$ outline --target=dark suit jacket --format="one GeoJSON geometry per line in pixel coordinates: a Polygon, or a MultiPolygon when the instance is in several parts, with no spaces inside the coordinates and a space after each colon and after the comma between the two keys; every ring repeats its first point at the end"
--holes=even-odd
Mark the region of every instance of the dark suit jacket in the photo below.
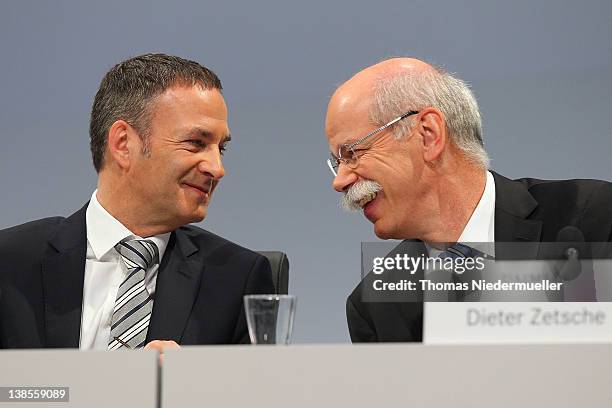
{"type": "MultiPolygon", "coordinates": [[[[577,180],[551,181],[531,179],[510,180],[494,172],[496,193],[495,212],[495,242],[554,242],[560,229],[567,226],[574,226],[582,231],[586,242],[612,242],[612,183],[595,180],[577,180]]],[[[422,341],[423,313],[423,304],[416,302],[362,302],[363,280],[347,299],[346,309],[350,335],[353,342],[403,342],[422,341]]],[[[524,254],[526,260],[538,258],[539,245],[524,246],[528,252],[524,254]]],[[[505,258],[504,249],[496,246],[496,257],[505,258]]]]}
{"type": "MultiPolygon", "coordinates": [[[[87,245],[85,216],[87,205],[68,218],[58,217],[42,219],[0,231],[0,348],[74,348],[79,347],[85,262],[87,245]]],[[[274,293],[270,267],[266,258],[195,226],[184,226],[173,232],[159,268],[153,310],[146,340],[173,340],[180,344],[216,344],[249,342],[242,295],[254,293],[274,293]]]]}

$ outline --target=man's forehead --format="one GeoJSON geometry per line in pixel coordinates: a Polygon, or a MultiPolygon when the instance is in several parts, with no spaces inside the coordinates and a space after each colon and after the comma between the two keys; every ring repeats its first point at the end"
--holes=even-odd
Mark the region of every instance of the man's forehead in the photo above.
{"type": "Polygon", "coordinates": [[[375,98],[375,90],[380,81],[399,75],[407,74],[432,68],[426,62],[411,58],[392,58],[366,68],[358,72],[335,91],[329,103],[326,121],[326,129],[328,136],[337,133],[339,126],[344,126],[346,121],[361,119],[364,123],[370,120],[370,110],[375,98]]]}
{"type": "Polygon", "coordinates": [[[227,120],[227,108],[224,98],[218,89],[206,89],[197,85],[191,86],[175,85],[167,89],[153,100],[152,109],[157,113],[164,113],[195,114],[207,116],[216,119],[227,120]]]}
{"type": "Polygon", "coordinates": [[[371,125],[370,120],[370,114],[371,98],[356,98],[351,95],[343,95],[339,96],[335,95],[330,102],[326,118],[326,133],[331,144],[339,144],[348,142],[347,137],[358,137],[356,133],[361,130],[366,129],[371,125]]]}
{"type": "Polygon", "coordinates": [[[164,127],[171,126],[182,129],[182,133],[195,132],[200,128],[216,134],[222,133],[222,137],[229,135],[227,106],[221,93],[215,89],[204,89],[198,86],[175,86],[168,89],[152,101],[150,107],[152,114],[152,126],[158,125],[164,127]]]}

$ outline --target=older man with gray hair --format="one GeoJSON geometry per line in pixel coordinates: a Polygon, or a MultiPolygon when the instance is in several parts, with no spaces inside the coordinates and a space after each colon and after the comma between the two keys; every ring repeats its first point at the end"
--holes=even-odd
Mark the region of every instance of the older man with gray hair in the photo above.
{"type": "MultiPolygon", "coordinates": [[[[328,164],[334,175],[333,188],[343,194],[342,205],[349,210],[361,210],[374,227],[377,236],[384,239],[413,239],[429,243],[450,242],[528,242],[555,241],[562,227],[573,226],[583,232],[586,242],[612,241],[612,184],[595,180],[546,181],[531,179],[510,180],[489,170],[489,158],[483,146],[481,119],[477,103],[466,83],[441,69],[413,58],[393,58],[364,69],[338,88],[329,102],[326,121],[326,131],[331,154],[328,164]]],[[[422,341],[422,303],[364,302],[361,283],[347,299],[347,315],[352,341],[422,341]]]]}

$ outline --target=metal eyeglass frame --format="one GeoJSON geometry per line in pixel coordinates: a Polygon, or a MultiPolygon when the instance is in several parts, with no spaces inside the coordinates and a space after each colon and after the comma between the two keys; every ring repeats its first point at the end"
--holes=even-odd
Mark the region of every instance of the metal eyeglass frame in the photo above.
{"type": "Polygon", "coordinates": [[[328,166],[335,177],[337,176],[339,167],[341,162],[346,165],[350,166],[352,161],[359,158],[355,153],[354,148],[365,141],[403,119],[412,115],[420,113],[417,111],[409,111],[394,119],[382,126],[374,130],[351,144],[342,144],[338,150],[338,157],[334,156],[331,152],[330,157],[327,161],[328,166]],[[342,157],[342,153],[344,150],[345,154],[350,153],[347,157],[342,157]]]}

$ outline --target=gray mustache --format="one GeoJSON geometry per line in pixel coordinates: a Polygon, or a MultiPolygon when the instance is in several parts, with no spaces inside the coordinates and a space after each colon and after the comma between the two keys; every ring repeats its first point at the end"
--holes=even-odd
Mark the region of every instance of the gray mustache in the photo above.
{"type": "Polygon", "coordinates": [[[382,186],[377,182],[370,180],[364,180],[355,183],[345,192],[341,199],[341,207],[347,211],[358,211],[362,209],[359,205],[359,201],[368,195],[377,193],[382,190],[382,186]]]}

